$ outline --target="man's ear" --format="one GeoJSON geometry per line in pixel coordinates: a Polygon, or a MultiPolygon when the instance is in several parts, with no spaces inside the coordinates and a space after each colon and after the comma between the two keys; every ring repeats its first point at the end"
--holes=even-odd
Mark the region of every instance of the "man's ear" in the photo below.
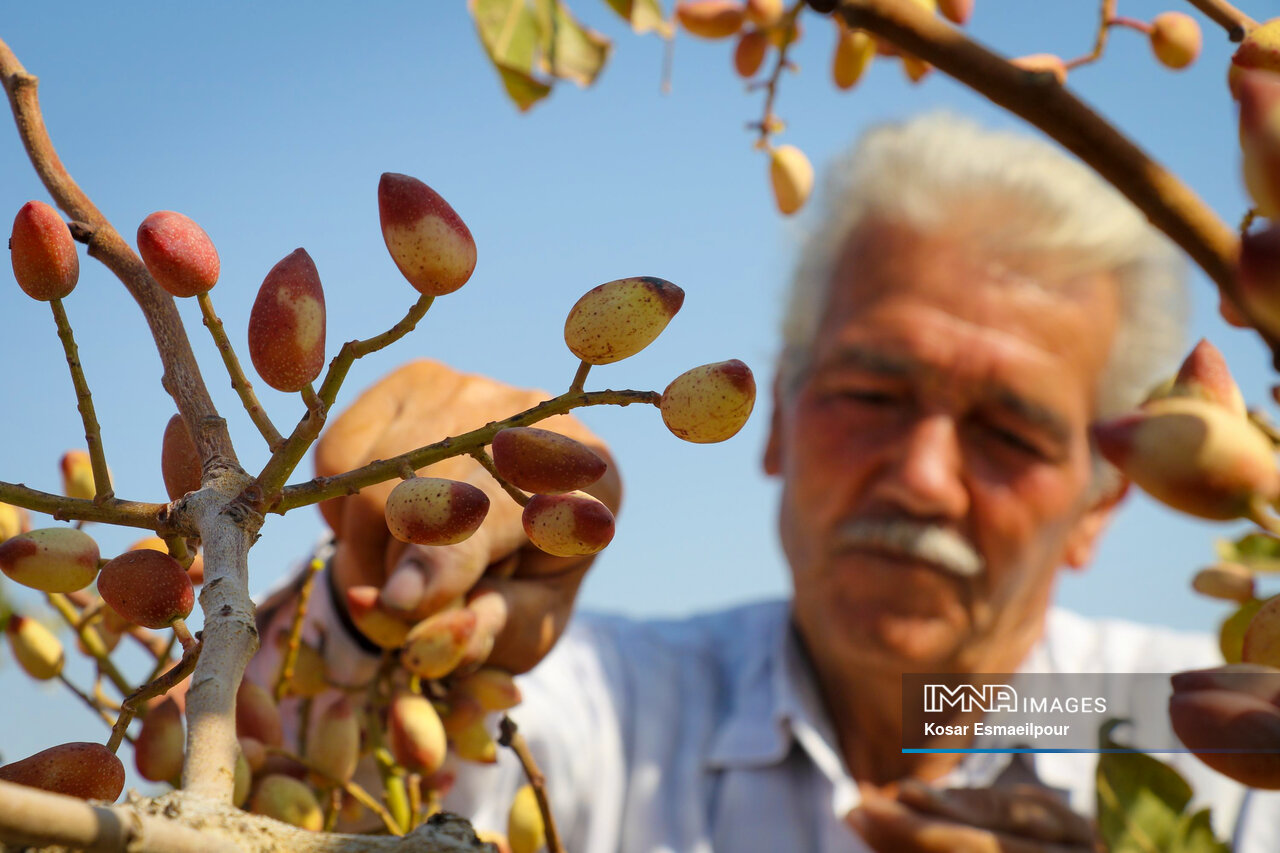
{"type": "Polygon", "coordinates": [[[1115,484],[1108,488],[1080,518],[1069,535],[1064,550],[1063,562],[1073,569],[1083,569],[1092,561],[1098,540],[1116,509],[1127,494],[1130,486],[1129,480],[1117,474],[1115,484]]]}
{"type": "Polygon", "coordinates": [[[770,476],[779,476],[782,471],[782,462],[781,407],[782,403],[781,380],[779,376],[775,375],[772,385],[772,410],[770,420],[769,432],[763,458],[763,467],[766,474],[770,476]]]}

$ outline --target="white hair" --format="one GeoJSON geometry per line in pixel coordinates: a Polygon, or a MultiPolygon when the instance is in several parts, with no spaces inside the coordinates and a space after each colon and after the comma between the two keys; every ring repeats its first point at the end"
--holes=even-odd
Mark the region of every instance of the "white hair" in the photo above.
{"type": "Polygon", "coordinates": [[[999,211],[1000,216],[982,218],[974,233],[998,256],[1049,255],[1065,276],[1110,271],[1118,280],[1120,312],[1117,334],[1094,401],[1094,418],[1112,417],[1134,407],[1157,381],[1174,371],[1183,349],[1188,311],[1185,264],[1175,247],[1124,198],[1088,168],[1042,141],[1011,133],[984,130],[968,120],[945,114],[929,114],[904,123],[879,126],[867,132],[853,149],[828,170],[824,185],[824,207],[802,250],[787,299],[780,370],[784,387],[792,387],[806,370],[835,267],[848,238],[861,221],[872,219],[900,223],[926,230],[964,217],[979,218],[979,210],[999,211]]]}

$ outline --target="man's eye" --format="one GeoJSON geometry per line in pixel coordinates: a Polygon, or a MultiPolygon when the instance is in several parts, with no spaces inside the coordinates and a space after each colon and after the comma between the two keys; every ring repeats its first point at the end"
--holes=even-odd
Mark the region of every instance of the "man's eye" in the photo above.
{"type": "Polygon", "coordinates": [[[989,423],[985,428],[988,433],[1007,446],[1027,454],[1043,459],[1047,457],[1042,449],[1034,442],[1011,430],[989,423]]]}
{"type": "Polygon", "coordinates": [[[833,392],[832,396],[840,399],[867,405],[884,406],[896,404],[901,396],[887,391],[872,389],[850,389],[846,388],[833,392]]]}

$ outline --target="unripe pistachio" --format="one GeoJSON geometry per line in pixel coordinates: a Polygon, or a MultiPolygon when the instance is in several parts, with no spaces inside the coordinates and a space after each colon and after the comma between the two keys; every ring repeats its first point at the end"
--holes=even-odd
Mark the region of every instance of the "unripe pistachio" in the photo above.
{"type": "Polygon", "coordinates": [[[143,721],[135,742],[135,764],[140,775],[147,780],[155,782],[170,782],[179,779],[183,768],[185,741],[182,720],[182,714],[176,701],[172,697],[167,697],[149,710],[143,721]]]}
{"type": "Polygon", "coordinates": [[[279,391],[294,392],[302,390],[318,376],[324,363],[326,316],[324,294],[316,266],[307,252],[300,248],[284,258],[270,270],[260,287],[250,315],[248,337],[250,357],[257,372],[268,385],[279,391]]]}
{"type": "Polygon", "coordinates": [[[404,621],[384,611],[379,604],[380,589],[372,586],[349,587],[346,593],[346,603],[353,622],[363,635],[376,644],[385,649],[394,649],[403,645],[411,626],[404,621]]]}
{"type": "Polygon", "coordinates": [[[459,730],[450,737],[456,754],[460,759],[480,763],[491,764],[497,762],[497,745],[482,720],[459,730]]]}
{"type": "Polygon", "coordinates": [[[90,456],[86,450],[73,449],[64,453],[60,460],[60,466],[63,494],[69,497],[87,500],[95,499],[96,489],[90,456]]]}
{"type": "Polygon", "coordinates": [[[98,592],[116,612],[133,623],[154,629],[166,628],[176,620],[186,618],[194,607],[194,592],[190,579],[180,563],[166,553],[148,549],[124,552],[104,565],[98,579],[98,592]]]}
{"type": "Polygon", "coordinates": [[[456,694],[469,696],[474,699],[485,712],[505,711],[519,704],[521,700],[521,693],[511,674],[503,670],[491,667],[484,667],[474,672],[454,680],[451,686],[451,695],[456,694]]]}
{"type": "Polygon", "coordinates": [[[813,169],[808,159],[800,149],[791,145],[783,145],[773,149],[770,158],[770,177],[776,205],[779,211],[785,215],[791,215],[800,209],[806,202],[812,190],[814,179],[813,169]]]}
{"type": "Polygon", "coordinates": [[[745,19],[745,11],[742,5],[734,0],[682,0],[675,5],[675,15],[681,26],[692,35],[707,39],[717,39],[732,36],[740,30],[745,19]]]}
{"type": "Polygon", "coordinates": [[[411,672],[425,679],[436,679],[444,677],[454,670],[463,659],[477,624],[476,614],[471,610],[463,608],[438,612],[416,624],[406,636],[401,661],[411,672]]]}
{"type": "Polygon", "coordinates": [[[301,781],[284,775],[272,774],[260,780],[251,798],[249,810],[253,813],[276,819],[307,830],[319,832],[323,827],[323,814],[312,790],[301,781]]]}
{"type": "Polygon", "coordinates": [[[1165,396],[1170,397],[1184,396],[1208,400],[1224,407],[1229,411],[1242,417],[1248,415],[1240,389],[1233,378],[1221,352],[1206,339],[1202,339],[1185,359],[1165,396]]]}
{"type": "Polygon", "coordinates": [[[1242,661],[1244,636],[1253,617],[1262,606],[1263,601],[1255,599],[1243,603],[1221,623],[1219,631],[1219,647],[1225,662],[1229,664],[1237,664],[1242,661]]]}
{"type": "Polygon", "coordinates": [[[489,498],[483,491],[468,483],[446,479],[427,477],[413,477],[399,483],[388,496],[385,506],[385,518],[390,531],[399,541],[424,545],[448,545],[464,541],[476,532],[487,514],[490,504],[489,498]]]}
{"type": "Polygon", "coordinates": [[[17,583],[45,592],[65,593],[82,589],[92,583],[98,572],[99,548],[89,535],[69,526],[33,530],[9,539],[0,545],[0,570],[17,583]]]}
{"type": "Polygon", "coordinates": [[[875,40],[863,30],[851,30],[841,27],[838,34],[837,45],[833,56],[832,73],[834,84],[842,90],[850,89],[859,81],[869,66],[876,53],[875,40]]]}
{"type": "Polygon", "coordinates": [[[283,743],[283,729],[279,710],[271,694],[263,687],[246,679],[241,682],[237,693],[235,711],[237,736],[241,738],[252,738],[265,746],[280,747],[283,743]]]}
{"type": "Polygon", "coordinates": [[[1243,637],[1241,657],[1243,662],[1264,665],[1280,669],[1280,595],[1265,601],[1251,619],[1243,637]]]}
{"type": "Polygon", "coordinates": [[[546,843],[545,825],[535,792],[531,785],[526,784],[517,791],[509,811],[507,835],[513,853],[537,853],[546,843]]]}
{"type": "Polygon", "coordinates": [[[430,702],[422,696],[409,693],[401,693],[393,700],[388,712],[388,732],[391,751],[398,764],[413,772],[428,774],[436,772],[443,765],[447,750],[446,735],[438,714],[430,702]]]}
{"type": "Polygon", "coordinates": [[[252,771],[246,757],[241,753],[237,757],[234,773],[232,803],[236,808],[243,808],[249,797],[252,785],[252,771]]]}
{"type": "Polygon", "coordinates": [[[70,294],[78,281],[79,267],[78,255],[68,227],[56,210],[47,204],[33,200],[25,204],[16,215],[9,243],[13,272],[18,284],[28,296],[41,302],[63,298],[70,294]]]}
{"type": "Polygon", "coordinates": [[[245,760],[251,772],[256,773],[262,770],[266,763],[268,755],[262,742],[253,737],[239,736],[238,741],[241,755],[245,760]]]}
{"type": "Polygon", "coordinates": [[[1237,95],[1240,105],[1239,135],[1242,155],[1242,171],[1245,184],[1260,215],[1273,219],[1280,215],[1280,74],[1264,71],[1246,71],[1238,77],[1237,95]]]}
{"type": "Polygon", "coordinates": [[[600,479],[607,469],[607,465],[597,454],[584,444],[554,431],[530,427],[519,427],[501,430],[494,438],[492,444],[493,461],[499,474],[517,488],[536,493],[561,493],[585,488],[600,479]]]}
{"type": "Polygon", "coordinates": [[[88,800],[99,800],[114,802],[119,796],[125,783],[125,770],[116,755],[99,743],[72,742],[51,747],[19,761],[0,767],[0,781],[4,781],[88,800]]]}
{"type": "Polygon", "coordinates": [[[38,680],[48,680],[56,677],[61,673],[65,658],[63,647],[57,637],[47,628],[35,619],[19,614],[12,614],[9,619],[5,629],[11,648],[18,663],[27,674],[38,680]]]}
{"type": "Polygon", "coordinates": [[[544,552],[558,556],[584,556],[597,553],[609,544],[615,532],[614,516],[602,502],[582,492],[571,492],[563,494],[533,496],[526,505],[522,514],[523,527],[532,544],[544,552]]]}
{"type": "Polygon", "coordinates": [[[781,17],[784,11],[784,0],[747,0],[744,11],[747,20],[759,29],[765,29],[774,25],[781,17]]]}
{"type": "Polygon", "coordinates": [[[188,216],[172,211],[157,211],[146,217],[138,228],[137,237],[138,250],[149,272],[161,287],[175,297],[191,297],[208,292],[218,281],[220,270],[219,256],[206,232],[188,216]]]}
{"type": "Polygon", "coordinates": [[[764,31],[771,46],[780,50],[792,44],[799,42],[803,36],[803,26],[799,17],[779,21],[773,26],[764,31]]]}
{"type": "Polygon", "coordinates": [[[505,835],[499,832],[491,830],[478,829],[476,832],[477,840],[486,844],[493,845],[498,853],[513,853],[509,841],[505,835]]]}
{"type": "Polygon", "coordinates": [[[174,414],[168,422],[163,435],[161,461],[162,476],[169,499],[173,502],[190,492],[199,490],[201,483],[201,461],[184,419],[180,414],[174,414]]]}
{"type": "Polygon", "coordinates": [[[0,543],[29,530],[29,516],[27,511],[23,508],[3,503],[0,503],[0,543]]]}
{"type": "Polygon", "coordinates": [[[1273,18],[1248,31],[1232,57],[1228,77],[1229,87],[1233,97],[1239,98],[1239,82],[1244,72],[1250,70],[1280,72],[1280,18],[1273,18]]]}
{"type": "Polygon", "coordinates": [[[1164,65],[1172,69],[1182,69],[1193,63],[1200,53],[1202,45],[1202,32],[1195,19],[1184,13],[1171,11],[1159,14],[1152,21],[1149,36],[1152,49],[1158,60],[1164,65]]]}
{"type": "Polygon", "coordinates": [[[1209,401],[1191,398],[1168,398],[1147,403],[1140,412],[1095,425],[1092,432],[1103,455],[1150,495],[1176,509],[1207,519],[1226,520],[1248,515],[1255,498],[1269,502],[1280,496],[1280,481],[1270,440],[1250,422],[1209,401]]]}
{"type": "Polygon", "coordinates": [[[1192,586],[1195,591],[1210,597],[1242,603],[1252,600],[1255,590],[1255,581],[1253,572],[1245,566],[1237,563],[1223,562],[1202,569],[1193,577],[1192,586]]]}
{"type": "Polygon", "coordinates": [[[1047,72],[1053,75],[1058,84],[1065,84],[1068,72],[1065,62],[1057,55],[1045,53],[1037,53],[1010,59],[1010,63],[1026,71],[1035,72],[1047,72]]]}
{"type": "Polygon", "coordinates": [[[937,0],[937,6],[942,15],[955,23],[963,25],[967,22],[972,13],[974,0],[937,0]]]}
{"type": "Polygon", "coordinates": [[[735,71],[744,79],[749,79],[757,73],[763,64],[769,45],[768,37],[761,30],[753,30],[742,33],[736,45],[733,59],[735,71]]]}
{"type": "Polygon", "coordinates": [[[450,736],[460,733],[472,726],[484,722],[486,714],[485,709],[475,697],[466,693],[451,691],[447,700],[436,705],[444,730],[450,736]]]}
{"type": "Polygon", "coordinates": [[[1263,333],[1273,337],[1280,336],[1280,226],[1271,225],[1262,230],[1246,233],[1241,240],[1238,267],[1238,282],[1241,299],[1252,320],[1263,333]]]}
{"type": "Polygon", "coordinates": [[[662,332],[684,303],[684,293],[678,286],[657,277],[641,276],[611,281],[591,289],[579,299],[571,309],[565,322],[564,335],[566,343],[575,356],[593,365],[617,362],[642,350],[662,332]]]}
{"type": "Polygon", "coordinates": [[[305,756],[310,763],[327,775],[342,782],[349,781],[354,773],[359,757],[361,733],[360,725],[350,700],[343,694],[335,691],[327,700],[320,700],[312,722],[306,744],[305,756]]]}
{"type": "Polygon", "coordinates": [[[679,438],[695,443],[712,443],[726,440],[736,434],[746,423],[754,406],[756,388],[752,372],[743,362],[734,359],[693,368],[674,379],[663,392],[660,406],[664,422],[670,431],[679,438]]]}
{"type": "Polygon", "coordinates": [[[385,243],[394,262],[411,285],[422,294],[434,297],[455,292],[469,280],[477,261],[476,247],[471,233],[461,218],[445,200],[425,183],[413,177],[396,173],[384,173],[379,181],[378,196],[381,226],[385,243]]]}

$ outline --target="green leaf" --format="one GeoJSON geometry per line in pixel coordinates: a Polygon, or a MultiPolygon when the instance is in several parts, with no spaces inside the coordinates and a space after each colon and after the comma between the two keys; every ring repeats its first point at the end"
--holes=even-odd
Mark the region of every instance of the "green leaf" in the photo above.
{"type": "MultiPolygon", "coordinates": [[[[1166,853],[1178,834],[1183,812],[1192,795],[1191,787],[1174,769],[1146,754],[1133,753],[1105,753],[1099,756],[1096,779],[1098,825],[1111,853],[1166,853]]],[[[1111,738],[1112,731],[1125,721],[1112,719],[1106,722],[1100,729],[1100,747],[1104,749],[1125,749],[1111,738]]]]}
{"type": "Polygon", "coordinates": [[[539,68],[555,78],[570,80],[585,88],[593,83],[608,57],[611,47],[610,40],[582,26],[571,14],[562,0],[534,0],[541,33],[539,68]]]}
{"type": "Polygon", "coordinates": [[[1228,540],[1217,540],[1215,547],[1219,560],[1240,563],[1256,571],[1269,572],[1280,572],[1280,537],[1260,532],[1252,532],[1233,542],[1228,540]]]}
{"type": "Polygon", "coordinates": [[[484,49],[498,72],[508,95],[523,112],[550,93],[551,86],[533,75],[534,66],[543,37],[542,29],[537,18],[527,5],[526,0],[469,0],[468,5],[484,49]]]}
{"type": "Polygon", "coordinates": [[[665,19],[659,0],[604,0],[613,10],[629,23],[635,33],[642,34],[649,32],[656,32],[664,38],[669,38],[672,34],[671,24],[665,19]]]}
{"type": "Polygon", "coordinates": [[[1180,822],[1170,849],[1170,853],[1230,853],[1229,846],[1217,839],[1213,832],[1210,817],[1210,811],[1206,808],[1192,814],[1184,814],[1180,822]]]}

